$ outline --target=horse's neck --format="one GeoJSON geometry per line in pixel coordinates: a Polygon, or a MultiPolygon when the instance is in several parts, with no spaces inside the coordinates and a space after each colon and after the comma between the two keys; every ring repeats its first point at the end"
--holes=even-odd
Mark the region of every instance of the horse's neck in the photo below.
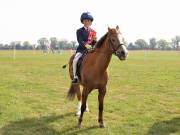
{"type": "Polygon", "coordinates": [[[108,67],[111,60],[112,54],[111,50],[110,49],[108,44],[109,44],[107,40],[108,39],[106,39],[103,44],[100,48],[97,48],[97,51],[94,52],[98,54],[97,55],[96,60],[98,61],[96,61],[98,65],[98,69],[102,71],[102,72],[106,71],[108,67]]]}

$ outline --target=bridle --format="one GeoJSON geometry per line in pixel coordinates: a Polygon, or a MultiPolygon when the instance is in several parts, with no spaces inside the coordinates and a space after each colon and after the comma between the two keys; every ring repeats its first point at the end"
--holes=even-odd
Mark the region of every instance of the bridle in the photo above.
{"type": "Polygon", "coordinates": [[[118,49],[123,45],[125,44],[121,43],[116,47],[114,46],[116,46],[113,42],[111,37],[109,36],[108,35],[109,46],[111,49],[113,54],[117,55],[116,56],[121,52],[118,52],[118,49]]]}

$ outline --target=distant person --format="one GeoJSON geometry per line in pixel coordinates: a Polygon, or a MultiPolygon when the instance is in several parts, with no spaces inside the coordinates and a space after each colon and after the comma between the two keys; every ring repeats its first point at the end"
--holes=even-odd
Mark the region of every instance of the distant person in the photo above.
{"type": "Polygon", "coordinates": [[[77,37],[77,42],[78,40],[79,46],[77,48],[75,56],[73,62],[73,73],[74,79],[73,77],[72,83],[78,83],[78,77],[76,73],[77,64],[78,60],[82,55],[82,54],[85,50],[89,49],[93,46],[95,45],[96,41],[96,31],[95,31],[91,28],[89,27],[91,26],[94,19],[93,18],[93,17],[90,12],[84,12],[83,14],[82,12],[81,19],[80,17],[81,22],[84,26],[82,28],[78,29],[76,33],[77,37]]]}

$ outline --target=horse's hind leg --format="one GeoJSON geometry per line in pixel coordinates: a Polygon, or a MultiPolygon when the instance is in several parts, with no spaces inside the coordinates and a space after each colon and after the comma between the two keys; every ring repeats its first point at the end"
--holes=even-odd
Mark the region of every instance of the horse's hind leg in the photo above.
{"type": "MultiPolygon", "coordinates": [[[[77,110],[76,115],[76,116],[80,116],[81,112],[81,108],[82,102],[81,103],[82,98],[80,88],[80,86],[78,86],[76,91],[78,102],[77,110]]],[[[88,104],[86,101],[86,112],[89,112],[88,104]]]]}
{"type": "Polygon", "coordinates": [[[81,127],[81,123],[83,118],[84,111],[86,110],[86,103],[89,92],[89,89],[85,88],[83,88],[82,96],[82,100],[81,111],[81,115],[80,115],[77,127],[80,128],[81,127]]]}
{"type": "Polygon", "coordinates": [[[82,99],[81,95],[80,86],[78,86],[76,91],[78,102],[77,111],[76,115],[79,116],[80,116],[81,112],[81,97],[82,99]]]}
{"type": "Polygon", "coordinates": [[[99,103],[99,119],[98,117],[99,126],[100,128],[104,128],[105,127],[103,119],[103,105],[104,97],[106,93],[106,87],[102,88],[100,88],[99,91],[98,99],[99,103]]]}

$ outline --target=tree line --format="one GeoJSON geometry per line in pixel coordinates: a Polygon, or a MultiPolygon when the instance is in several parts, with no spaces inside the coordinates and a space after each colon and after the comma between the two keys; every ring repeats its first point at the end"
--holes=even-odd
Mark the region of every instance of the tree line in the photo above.
{"type": "Polygon", "coordinates": [[[128,43],[128,49],[131,50],[142,50],[146,49],[155,50],[179,50],[180,48],[180,36],[174,36],[176,37],[172,38],[170,42],[169,42],[164,39],[157,40],[156,38],[151,38],[150,37],[149,42],[147,42],[143,39],[137,39],[133,44],[132,42],[128,43]]]}
{"type": "MultiPolygon", "coordinates": [[[[39,39],[38,38],[37,44],[32,44],[28,41],[20,42],[22,41],[13,41],[8,44],[1,44],[0,42],[0,50],[10,50],[14,49],[19,50],[47,50],[49,49],[53,51],[56,50],[63,50],[76,49],[77,47],[77,42],[75,41],[61,40],[57,40],[59,39],[55,37],[51,37],[50,39],[43,37],[39,39]]],[[[128,43],[127,41],[126,44],[129,50],[142,50],[146,49],[157,50],[179,50],[180,48],[180,36],[174,36],[176,37],[172,38],[170,42],[169,42],[164,39],[157,40],[156,38],[150,38],[148,42],[146,40],[142,39],[137,39],[134,43],[132,42],[128,43]]]]}
{"type": "Polygon", "coordinates": [[[74,41],[69,41],[65,39],[61,40],[57,40],[59,39],[55,37],[52,37],[49,39],[45,37],[43,37],[37,40],[37,44],[32,44],[28,41],[23,41],[25,42],[19,41],[13,41],[8,44],[4,44],[0,43],[0,50],[10,50],[14,49],[19,50],[47,50],[49,49],[53,51],[56,50],[61,50],[76,49],[77,45],[75,44],[78,42],[74,41]]]}

